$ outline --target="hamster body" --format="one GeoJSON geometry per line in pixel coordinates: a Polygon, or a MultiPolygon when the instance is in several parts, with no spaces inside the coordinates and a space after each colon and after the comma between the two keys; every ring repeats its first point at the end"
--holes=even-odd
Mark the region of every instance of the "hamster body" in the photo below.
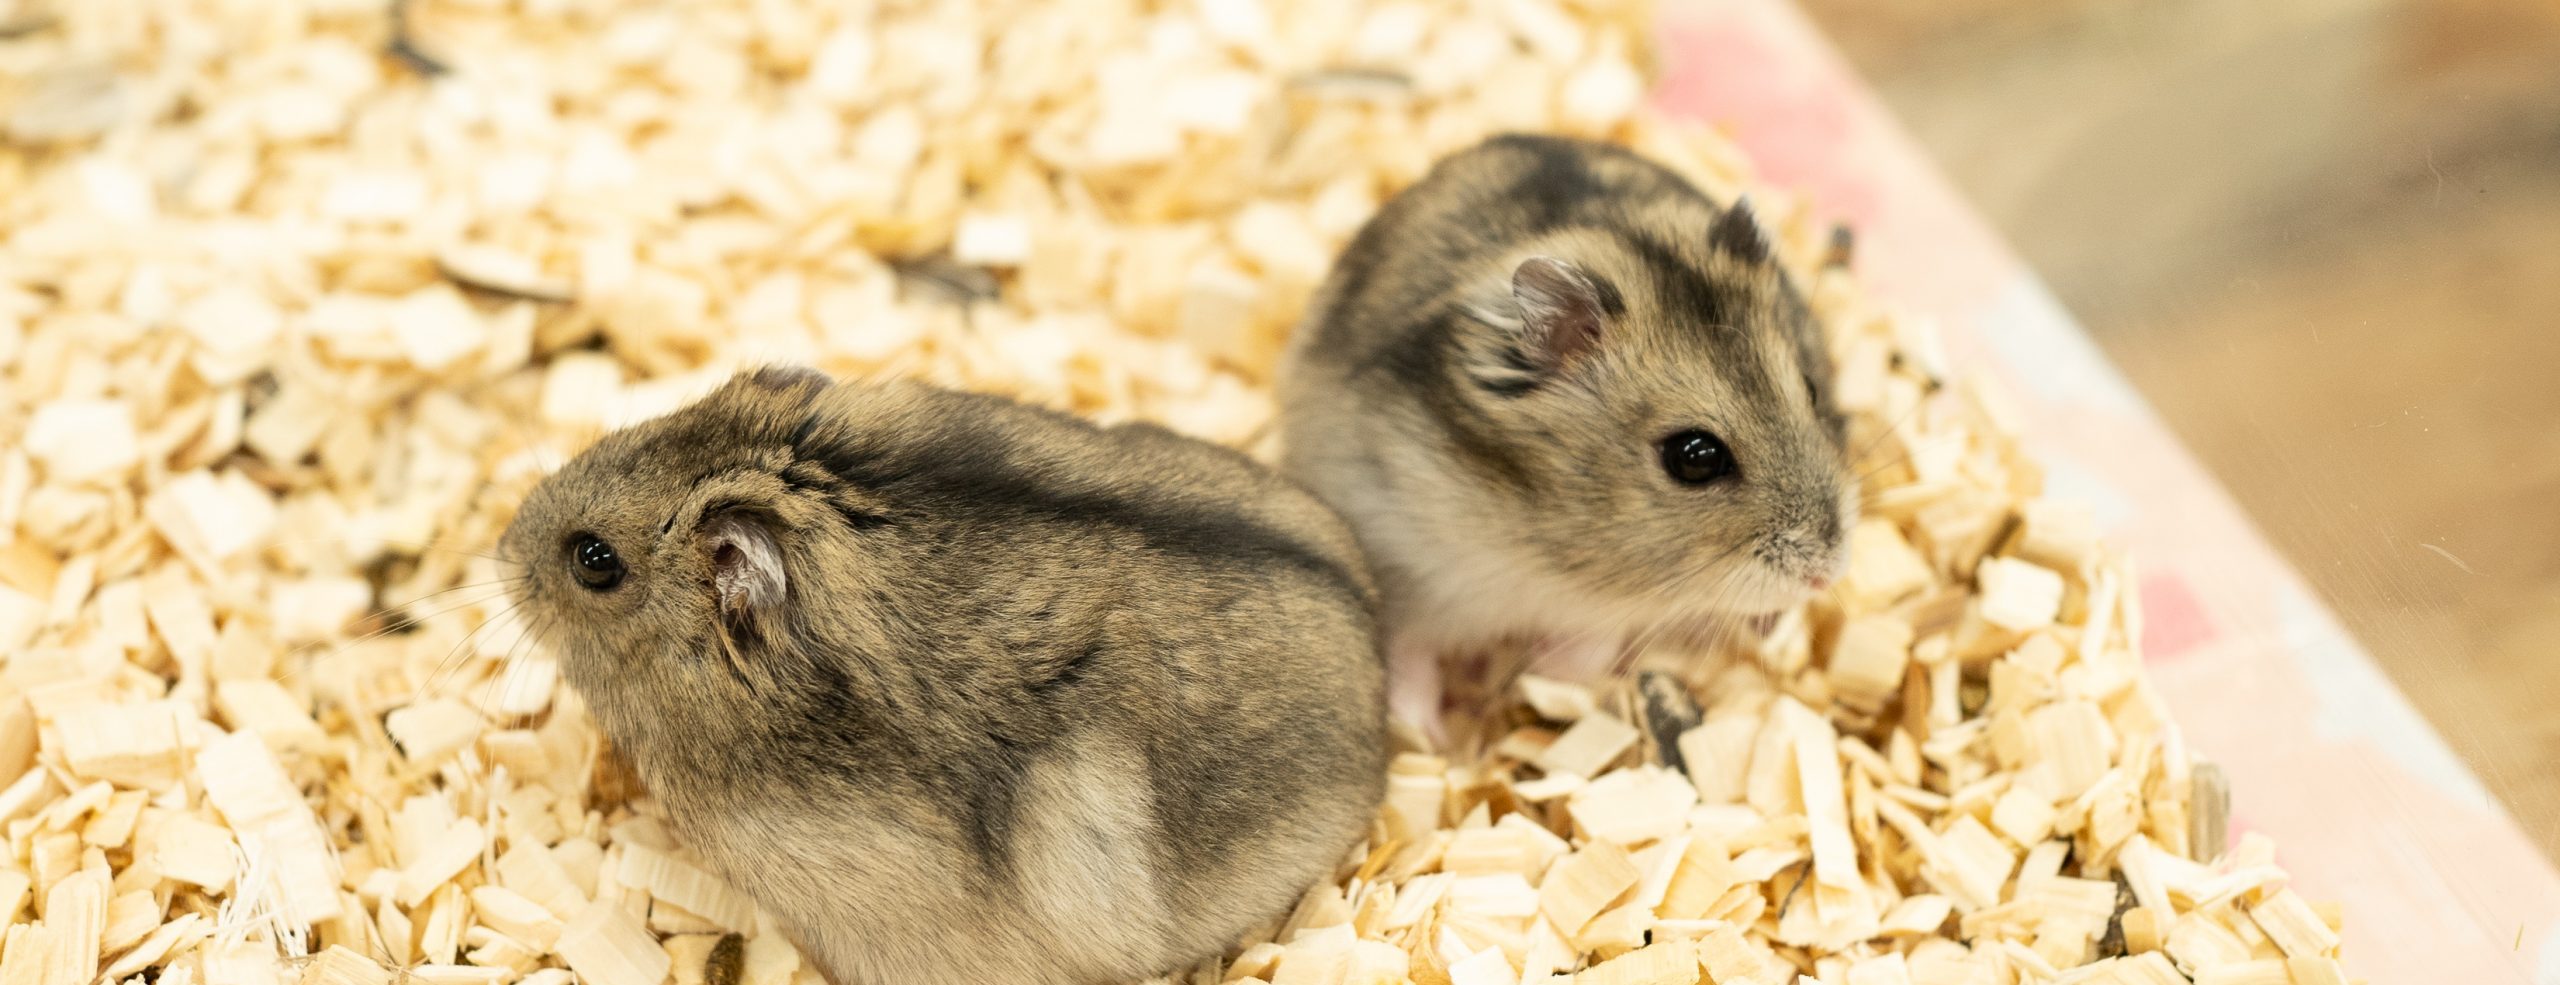
{"type": "Polygon", "coordinates": [[[1558,138],[1507,135],[1452,156],[1381,208],[1337,261],[1285,355],[1280,380],[1282,466],[1339,510],[1360,536],[1384,595],[1395,709],[1418,724],[1437,723],[1439,658],[1518,640],[1571,655],[1566,673],[1592,673],[1634,638],[1775,613],[1801,601],[1843,571],[1857,485],[1843,463],[1844,422],[1829,399],[1830,364],[1819,328],[1744,206],[1721,210],[1679,176],[1618,147],[1558,138]]]}
{"type": "Polygon", "coordinates": [[[1325,878],[1364,831],[1384,788],[1385,720],[1373,590],[1350,532],[1310,495],[1238,454],[1145,424],[1105,428],[997,398],[910,384],[836,385],[814,371],[770,369],[737,378],[695,405],[607,436],[534,490],[502,541],[502,555],[522,564],[529,621],[690,846],[773,914],[836,985],[1105,982],[1148,977],[1218,952],[1325,878]]]}

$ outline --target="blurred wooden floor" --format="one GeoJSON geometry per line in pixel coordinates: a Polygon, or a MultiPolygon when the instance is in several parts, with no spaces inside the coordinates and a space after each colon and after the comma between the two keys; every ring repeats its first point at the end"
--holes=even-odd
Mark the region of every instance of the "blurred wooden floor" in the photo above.
{"type": "Polygon", "coordinates": [[[2546,851],[2560,858],[2560,5],[2543,0],[1950,0],[1919,4],[1800,0],[1947,171],[2017,247],[2330,603],[2546,851]]]}

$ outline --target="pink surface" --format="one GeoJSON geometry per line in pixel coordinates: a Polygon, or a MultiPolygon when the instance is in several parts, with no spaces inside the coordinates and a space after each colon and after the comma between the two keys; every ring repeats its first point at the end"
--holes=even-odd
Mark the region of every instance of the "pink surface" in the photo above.
{"type": "Polygon", "coordinates": [[[1984,222],[1972,212],[1804,19],[1780,0],[1708,0],[1669,9],[1662,24],[1667,72],[1654,99],[1661,108],[1705,119],[1732,132],[1770,183],[1798,190],[1818,214],[1857,228],[1859,274],[1881,300],[1937,318],[1963,372],[1998,377],[2025,408],[2054,493],[2090,501],[2141,564],[2147,660],[2192,749],[2225,765],[2234,782],[2235,829],[2268,832],[2306,896],[2343,901],[2348,910],[2347,963],[2351,973],[2378,983],[2560,985],[2560,877],[2305,585],[1984,222]]]}

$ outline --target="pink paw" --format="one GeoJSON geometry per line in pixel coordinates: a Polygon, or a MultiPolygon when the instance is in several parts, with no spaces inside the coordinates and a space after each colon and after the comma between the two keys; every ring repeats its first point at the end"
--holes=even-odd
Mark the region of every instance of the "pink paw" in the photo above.
{"type": "Polygon", "coordinates": [[[1392,715],[1420,729],[1437,744],[1446,741],[1441,716],[1444,697],[1438,648],[1408,640],[1400,640],[1390,645],[1388,652],[1388,705],[1392,715]]]}

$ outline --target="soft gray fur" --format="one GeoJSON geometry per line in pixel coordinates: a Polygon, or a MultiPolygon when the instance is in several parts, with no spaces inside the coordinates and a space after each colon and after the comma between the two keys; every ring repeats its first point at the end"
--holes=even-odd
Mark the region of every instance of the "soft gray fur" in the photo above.
{"type": "Polygon", "coordinates": [[[504,538],[502,552],[522,565],[532,624],[691,847],[774,914],[836,985],[1107,982],[1147,977],[1216,953],[1330,874],[1371,818],[1385,775],[1382,667],[1373,629],[1374,594],[1349,531],[1310,495],[1238,454],[1145,424],[1105,428],[1001,399],[911,384],[837,385],[811,370],[767,370],[738,378],[695,405],[608,436],[535,489],[504,538]],[[573,547],[588,534],[610,543],[628,571],[609,591],[583,585],[573,547]]]}
{"type": "Polygon", "coordinates": [[[1396,709],[1426,725],[1437,717],[1437,659],[1514,639],[1566,645],[1612,658],[1631,636],[1777,612],[1802,600],[1843,569],[1857,486],[1844,467],[1843,424],[1828,396],[1831,369],[1820,330],[1745,207],[1721,210],[1674,173],[1616,147],[1557,138],[1505,136],[1452,156],[1383,207],[1341,257],[1315,299],[1283,366],[1280,384],[1283,466],[1340,511],[1358,533],[1384,593],[1396,709]],[[1667,436],[1694,428],[1723,437],[1740,472],[1710,485],[1682,485],[1665,474],[1659,447],[1667,436]]]}

